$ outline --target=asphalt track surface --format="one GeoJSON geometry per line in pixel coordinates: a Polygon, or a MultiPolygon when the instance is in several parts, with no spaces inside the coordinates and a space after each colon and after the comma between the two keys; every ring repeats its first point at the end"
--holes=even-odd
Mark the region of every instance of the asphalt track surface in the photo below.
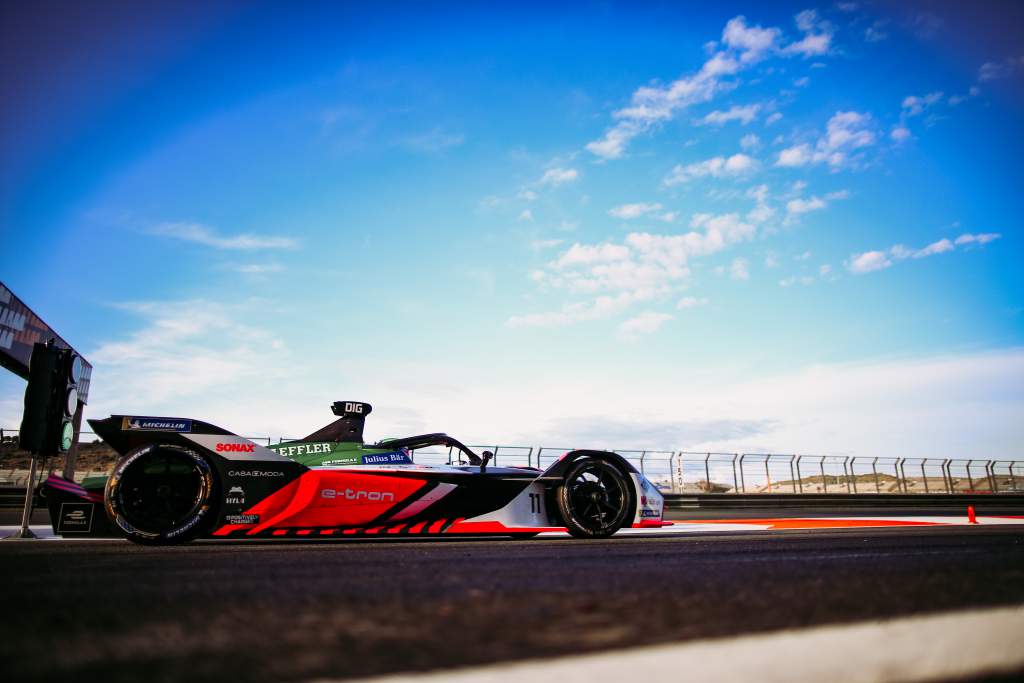
{"type": "Polygon", "coordinates": [[[166,548],[145,548],[118,541],[4,542],[0,548],[0,566],[5,594],[0,640],[0,677],[6,680],[102,679],[109,681],[305,680],[317,677],[345,678],[491,663],[973,607],[1024,603],[1024,526],[995,526],[720,533],[679,536],[636,536],[600,541],[542,538],[526,541],[468,539],[439,541],[211,542],[166,548]]]}

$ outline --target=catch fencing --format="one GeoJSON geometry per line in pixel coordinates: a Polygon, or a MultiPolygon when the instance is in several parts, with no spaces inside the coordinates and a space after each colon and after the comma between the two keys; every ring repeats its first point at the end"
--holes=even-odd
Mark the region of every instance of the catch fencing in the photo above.
{"type": "MultiPolygon", "coordinates": [[[[602,449],[615,451],[630,462],[666,494],[941,494],[1024,493],[1024,460],[969,458],[912,458],[759,453],[731,453],[630,449],[602,449]]],[[[496,466],[523,466],[544,469],[573,448],[475,444],[469,447],[478,453],[488,450],[494,453],[492,464],[496,466]]],[[[466,464],[460,451],[454,448],[431,447],[413,451],[413,461],[423,464],[466,464]]],[[[0,486],[23,486],[28,469],[8,468],[0,461],[0,486]]],[[[17,430],[0,429],[0,439],[8,449],[16,442],[17,430]]],[[[76,472],[76,480],[108,474],[110,467],[76,472]]],[[[255,442],[270,445],[294,439],[263,437],[246,437],[255,442]]],[[[59,459],[51,459],[49,472],[59,468],[59,459]]],[[[95,434],[83,432],[83,443],[95,434]]]]}

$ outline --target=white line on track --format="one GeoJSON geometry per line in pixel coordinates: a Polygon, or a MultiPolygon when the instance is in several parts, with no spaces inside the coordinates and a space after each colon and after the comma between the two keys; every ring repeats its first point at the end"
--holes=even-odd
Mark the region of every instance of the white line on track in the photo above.
{"type": "Polygon", "coordinates": [[[984,675],[1019,672],[1024,668],[1024,606],[967,611],[834,626],[828,626],[585,655],[422,674],[404,674],[363,680],[379,683],[508,683],[524,681],[557,681],[561,683],[591,683],[669,680],[776,683],[801,681],[839,683],[901,683],[953,680],[984,675]]]}

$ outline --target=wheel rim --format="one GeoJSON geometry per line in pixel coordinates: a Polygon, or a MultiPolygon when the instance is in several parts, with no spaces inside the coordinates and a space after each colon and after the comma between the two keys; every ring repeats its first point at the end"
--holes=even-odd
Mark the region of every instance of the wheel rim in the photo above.
{"type": "Polygon", "coordinates": [[[195,515],[203,505],[207,494],[207,482],[204,471],[196,460],[185,453],[162,448],[157,448],[129,465],[121,475],[118,494],[121,513],[129,524],[139,530],[160,534],[174,529],[195,515]]]}
{"type": "Polygon", "coordinates": [[[597,462],[582,465],[576,469],[566,483],[569,507],[575,520],[581,525],[595,532],[599,532],[615,527],[620,524],[628,498],[625,484],[617,470],[605,463],[597,462]]]}

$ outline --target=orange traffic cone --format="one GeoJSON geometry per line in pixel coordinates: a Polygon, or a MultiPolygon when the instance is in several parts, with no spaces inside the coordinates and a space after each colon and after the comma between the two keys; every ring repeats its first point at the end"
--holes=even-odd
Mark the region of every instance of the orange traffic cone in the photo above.
{"type": "Polygon", "coordinates": [[[978,524],[973,506],[969,505],[967,509],[968,517],[969,524],[978,524]]]}

